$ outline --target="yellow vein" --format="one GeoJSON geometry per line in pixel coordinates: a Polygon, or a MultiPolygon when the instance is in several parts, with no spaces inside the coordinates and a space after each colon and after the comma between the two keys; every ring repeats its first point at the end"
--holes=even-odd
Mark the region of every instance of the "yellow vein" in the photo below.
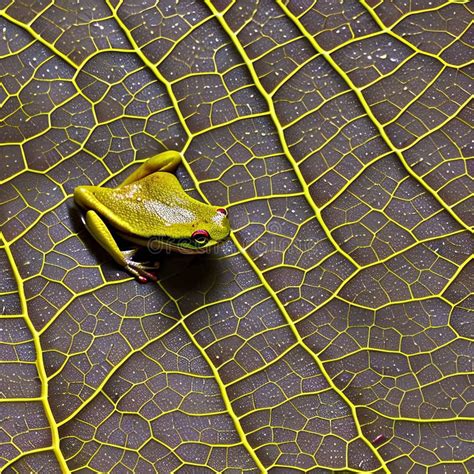
{"type": "Polygon", "coordinates": [[[254,449],[250,444],[248,440],[245,432],[236,413],[233,410],[231,402],[227,393],[225,384],[222,381],[218,371],[205,351],[197,341],[194,336],[194,335],[183,319],[182,326],[189,338],[194,344],[194,345],[198,350],[203,358],[207,363],[214,376],[219,389],[228,414],[231,418],[244,446],[262,473],[266,472],[266,470],[261,462],[254,449]]]}
{"type": "MultiPolygon", "coordinates": [[[[430,8],[415,9],[404,13],[393,23],[388,27],[391,30],[395,28],[398,24],[412,16],[420,15],[422,13],[429,13],[443,9],[449,5],[458,4],[467,4],[470,0],[447,0],[446,2],[441,4],[435,5],[431,5],[430,8]]],[[[377,16],[379,18],[374,8],[372,14],[377,16]]],[[[361,3],[366,4],[362,0],[361,3]]],[[[363,5],[366,7],[367,9],[367,5],[363,5]]]]}
{"type": "Polygon", "coordinates": [[[66,55],[56,48],[39,34],[29,25],[25,24],[11,16],[4,10],[0,10],[0,17],[3,16],[7,20],[17,26],[27,31],[33,38],[44,46],[50,51],[59,57],[69,65],[75,70],[80,66],[77,64],[66,55]]]}
{"type": "MultiPolygon", "coordinates": [[[[45,414],[50,426],[51,434],[51,440],[52,448],[62,472],[67,473],[69,470],[62,452],[60,448],[60,441],[58,427],[49,403],[48,392],[48,384],[46,370],[42,356],[43,352],[39,335],[31,320],[28,315],[28,309],[26,305],[26,297],[24,291],[23,282],[11,251],[9,243],[5,242],[4,250],[10,263],[11,269],[18,287],[18,291],[22,312],[27,327],[31,333],[36,354],[36,365],[39,379],[41,386],[41,392],[40,396],[45,414]]],[[[3,241],[3,235],[0,234],[0,237],[3,241]]]]}
{"type": "MultiPolygon", "coordinates": [[[[439,62],[448,67],[455,68],[457,69],[470,64],[472,61],[459,65],[454,65],[449,63],[440,57],[439,56],[440,53],[432,53],[428,51],[419,49],[410,42],[404,38],[391,31],[391,27],[386,27],[379,19],[378,23],[381,29],[356,38],[353,38],[340,44],[332,49],[325,50],[329,55],[343,49],[355,41],[360,42],[374,38],[382,37],[387,35],[402,43],[416,54],[436,59],[439,62]]],[[[366,6],[365,2],[360,0],[363,5],[366,6]]],[[[376,68],[377,71],[380,75],[380,70],[376,68]]],[[[409,56],[411,57],[404,59],[410,59],[413,55],[409,56]]],[[[390,73],[386,74],[390,76],[390,73]]],[[[379,17],[374,13],[375,16],[379,17]]]]}
{"type": "MultiPolygon", "coordinates": [[[[17,456],[13,458],[8,460],[5,464],[2,464],[1,468],[1,472],[20,472],[18,469],[19,466],[15,466],[16,469],[9,469],[12,465],[21,460],[33,454],[39,453],[43,453],[47,452],[52,451],[51,447],[44,447],[32,449],[27,451],[19,452],[17,456]]],[[[68,470],[64,473],[70,473],[69,468],[68,470]]],[[[16,444],[14,448],[17,448],[16,444]]],[[[33,461],[34,458],[29,461],[33,461]]],[[[26,472],[24,469],[23,472],[26,472]]],[[[32,472],[34,471],[27,471],[32,472]]]]}
{"type": "Polygon", "coordinates": [[[380,463],[380,465],[384,472],[388,473],[384,460],[378,452],[367,439],[362,432],[358,419],[355,405],[349,399],[342,390],[338,388],[326,370],[322,362],[319,358],[304,341],[297,329],[295,323],[287,312],[283,304],[276,293],[265,278],[263,278],[259,269],[254,261],[242,247],[235,237],[236,236],[232,236],[234,243],[245,258],[256,274],[260,276],[262,283],[275,302],[287,322],[289,327],[299,346],[303,348],[310,356],[314,361],[316,365],[328,383],[329,387],[343,400],[350,410],[359,436],[368,446],[380,463]]]}
{"type": "MultiPolygon", "coordinates": [[[[411,167],[407,162],[402,151],[393,144],[386,131],[382,125],[375,116],[371,109],[368,105],[360,89],[354,85],[347,73],[340,67],[328,52],[323,49],[301,23],[298,18],[294,16],[291,12],[281,0],[277,0],[277,2],[285,13],[293,20],[295,24],[305,35],[311,43],[317,52],[321,53],[326,60],[353,91],[356,95],[361,105],[364,109],[388,147],[395,153],[409,175],[411,176],[437,200],[442,207],[446,209],[453,219],[466,229],[470,230],[469,226],[442,200],[436,192],[433,191],[411,167]]],[[[365,0],[360,1],[368,10],[372,10],[367,5],[365,0]]],[[[385,29],[384,25],[380,21],[377,16],[379,26],[385,29]]]]}
{"type": "Polygon", "coordinates": [[[150,339],[140,346],[128,352],[124,358],[122,359],[120,364],[112,365],[110,370],[104,378],[94,389],[93,394],[65,418],[58,422],[56,426],[60,427],[73,419],[86,407],[86,402],[90,403],[90,401],[96,398],[102,391],[107,383],[117,371],[119,371],[128,360],[134,355],[141,352],[150,345],[162,339],[180,325],[180,321],[175,321],[173,324],[156,337],[150,339]]]}
{"type": "MultiPolygon", "coordinates": [[[[169,328],[166,329],[156,337],[150,339],[141,346],[134,349],[127,353],[127,354],[120,364],[115,365],[107,375],[95,389],[94,394],[88,399],[88,403],[95,398],[100,393],[101,393],[106,384],[112,377],[115,372],[119,370],[126,362],[129,359],[134,355],[141,352],[151,344],[160,340],[177,328],[181,323],[181,321],[174,321],[169,328]]],[[[58,423],[58,426],[61,426],[76,416],[84,408],[83,404],[65,419],[58,423]]],[[[187,317],[201,310],[202,306],[188,313],[187,317]]],[[[164,288],[160,285],[164,293],[168,295],[171,301],[174,301],[172,297],[168,294],[164,288]]],[[[178,306],[178,311],[181,317],[183,316],[178,306]]],[[[204,308],[211,306],[211,304],[207,304],[204,308]]],[[[252,290],[259,287],[255,287],[250,289],[252,290]]],[[[167,318],[171,321],[173,318],[167,318]]],[[[123,284],[123,281],[118,282],[123,284]]]]}
{"type": "MultiPolygon", "coordinates": [[[[413,119],[421,121],[419,116],[415,115],[409,111],[410,107],[419,103],[425,106],[428,110],[433,109],[446,117],[446,114],[441,110],[436,107],[431,107],[423,103],[421,99],[425,96],[429,94],[430,90],[439,78],[443,75],[446,70],[446,66],[442,66],[438,71],[430,80],[431,81],[425,83],[423,88],[418,93],[413,95],[409,101],[401,107],[398,107],[397,104],[392,104],[399,109],[398,111],[391,119],[384,122],[382,126],[386,127],[395,123],[395,125],[403,114],[410,114],[413,119]]],[[[379,102],[373,103],[372,106],[383,104],[387,97],[385,97],[379,102]]],[[[441,92],[448,101],[450,99],[442,92],[441,92]]]]}
{"type": "Polygon", "coordinates": [[[266,100],[269,111],[278,134],[283,151],[288,160],[292,165],[295,173],[304,191],[306,199],[316,216],[319,223],[324,230],[332,244],[338,251],[341,254],[357,268],[360,267],[354,259],[342,249],[332,235],[322,218],[320,210],[313,200],[310,194],[309,189],[301,172],[287,145],[283,130],[281,126],[271,98],[264,88],[260,81],[257,73],[251,61],[231,29],[225,21],[221,13],[218,12],[212,4],[210,0],[205,0],[206,4],[216,17],[224,30],[232,41],[233,45],[239,53],[247,67],[257,89],[260,93],[262,97],[266,100]]]}
{"type": "Polygon", "coordinates": [[[105,2],[113,14],[113,16],[132,46],[134,51],[143,62],[155,75],[165,87],[179,119],[188,137],[188,138],[192,135],[183,116],[180,111],[178,103],[172,89],[171,85],[163,76],[156,65],[152,63],[139,47],[130,31],[117,13],[117,11],[120,7],[122,3],[120,1],[116,8],[112,5],[111,0],[105,0],[105,2]]]}
{"type": "Polygon", "coordinates": [[[446,423],[449,422],[458,422],[467,421],[472,422],[473,418],[470,416],[458,416],[442,418],[435,418],[431,419],[427,418],[417,418],[400,415],[401,416],[396,416],[390,415],[383,413],[372,407],[367,405],[359,405],[364,408],[371,411],[381,417],[390,420],[397,422],[412,422],[418,424],[446,423]]]}
{"type": "MultiPolygon", "coordinates": [[[[415,146],[419,142],[425,139],[429,136],[434,134],[434,132],[438,131],[442,131],[443,127],[452,121],[456,119],[465,122],[456,116],[448,116],[445,120],[441,122],[437,125],[433,127],[424,134],[416,137],[416,139],[404,148],[394,150],[398,155],[397,151],[402,155],[403,152],[415,146]]],[[[466,101],[458,105],[459,107],[457,111],[458,113],[462,111],[470,105],[472,101],[472,97],[469,95],[466,99],[466,101]]],[[[426,187],[438,200],[438,194],[431,189],[424,186],[426,190],[426,187]]],[[[423,180],[419,177],[419,182],[423,185],[423,180]]],[[[467,123],[468,127],[472,127],[472,125],[467,123]]],[[[446,207],[445,203],[442,207],[446,207]]],[[[466,227],[466,225],[463,226],[466,227]]]]}

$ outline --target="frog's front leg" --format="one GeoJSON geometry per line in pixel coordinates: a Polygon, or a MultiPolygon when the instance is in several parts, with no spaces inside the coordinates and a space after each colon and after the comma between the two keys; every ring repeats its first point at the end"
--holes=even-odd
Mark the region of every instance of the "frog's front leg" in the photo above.
{"type": "Polygon", "coordinates": [[[130,184],[158,171],[163,172],[174,172],[181,162],[182,158],[181,154],[177,151],[173,150],[168,150],[152,157],[145,162],[139,167],[118,186],[121,187],[130,184]]]}
{"type": "MultiPolygon", "coordinates": [[[[137,250],[122,251],[118,246],[115,239],[107,226],[100,216],[94,210],[90,210],[86,212],[85,223],[87,228],[91,234],[96,240],[113,258],[119,265],[123,266],[126,270],[137,278],[141,283],[145,283],[149,281],[156,281],[157,277],[152,273],[146,271],[147,266],[139,262],[134,261],[133,257],[137,250]]],[[[153,268],[158,268],[158,264],[157,266],[153,268]]]]}

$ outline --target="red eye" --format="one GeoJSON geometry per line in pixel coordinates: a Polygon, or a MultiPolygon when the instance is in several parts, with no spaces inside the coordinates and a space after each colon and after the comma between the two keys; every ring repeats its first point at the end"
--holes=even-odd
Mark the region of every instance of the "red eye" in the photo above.
{"type": "Polygon", "coordinates": [[[210,237],[209,233],[205,230],[196,230],[198,231],[193,232],[192,236],[191,236],[195,243],[199,245],[205,245],[210,238],[210,237]]]}
{"type": "Polygon", "coordinates": [[[229,215],[228,214],[226,209],[222,208],[218,208],[217,211],[219,213],[223,214],[225,216],[229,215]]]}

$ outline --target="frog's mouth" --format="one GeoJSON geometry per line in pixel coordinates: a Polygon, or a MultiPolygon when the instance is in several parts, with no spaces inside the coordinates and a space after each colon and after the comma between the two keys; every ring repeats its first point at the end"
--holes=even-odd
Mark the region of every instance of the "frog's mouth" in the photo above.
{"type": "Polygon", "coordinates": [[[178,238],[178,239],[162,236],[157,236],[149,238],[141,238],[136,236],[132,236],[125,233],[119,232],[119,235],[126,240],[135,243],[141,247],[146,248],[151,253],[156,253],[164,251],[176,252],[183,254],[200,254],[207,253],[215,244],[220,243],[215,241],[206,239],[186,238],[178,238]]]}
{"type": "Polygon", "coordinates": [[[183,254],[202,254],[208,252],[214,244],[211,240],[203,244],[198,244],[192,239],[175,239],[163,237],[155,237],[148,240],[147,244],[147,248],[152,254],[161,251],[171,251],[183,254]]]}

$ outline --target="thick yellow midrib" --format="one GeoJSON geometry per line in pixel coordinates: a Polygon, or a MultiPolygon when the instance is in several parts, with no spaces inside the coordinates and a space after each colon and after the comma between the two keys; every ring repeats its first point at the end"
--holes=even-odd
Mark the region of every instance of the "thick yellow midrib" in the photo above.
{"type": "Polygon", "coordinates": [[[205,0],[206,4],[218,21],[220,25],[228,36],[247,68],[254,82],[256,88],[266,102],[269,110],[270,116],[277,132],[283,152],[297,177],[307,201],[328,239],[339,254],[343,255],[355,268],[359,269],[360,265],[345,251],[341,247],[331,234],[329,229],[322,218],[321,211],[310,195],[309,188],[299,168],[288,147],[283,129],[278,118],[273,102],[272,97],[266,92],[250,59],[234,33],[225,21],[222,13],[217,11],[210,0],[205,0]]]}
{"type": "MultiPolygon", "coordinates": [[[[427,191],[451,216],[460,226],[472,232],[472,230],[440,197],[436,191],[428,187],[424,180],[413,170],[407,162],[401,150],[393,144],[385,129],[375,116],[366,101],[360,88],[356,87],[347,74],[336,62],[332,57],[330,52],[323,49],[306,29],[299,20],[287,7],[281,0],[275,0],[285,14],[290,18],[301,33],[308,40],[318,53],[320,53],[328,63],[338,74],[344,81],[356,96],[367,115],[374,125],[389,149],[397,156],[407,173],[427,191]]],[[[374,13],[371,8],[369,8],[364,0],[360,0],[362,4],[372,16],[382,31],[387,30],[374,13]]],[[[393,36],[393,33],[389,33],[393,36]]]]}
{"type": "Polygon", "coordinates": [[[132,50],[155,75],[160,82],[165,86],[166,90],[181,124],[186,133],[188,140],[192,135],[180,110],[178,102],[175,97],[170,82],[167,81],[161,73],[155,64],[153,64],[141,50],[130,31],[120,17],[117,12],[123,2],[121,0],[115,8],[111,3],[111,0],[105,0],[106,5],[108,6],[112,14],[113,18],[117,23],[123,33],[129,41],[133,49],[132,50]]]}
{"type": "Polygon", "coordinates": [[[0,238],[4,243],[4,249],[17,285],[22,315],[27,327],[31,334],[36,354],[35,364],[37,368],[38,377],[41,385],[40,397],[46,418],[49,424],[51,435],[51,448],[55,455],[59,465],[63,473],[68,473],[70,472],[60,447],[60,441],[58,427],[49,403],[48,392],[48,380],[42,355],[43,353],[39,333],[34,326],[28,314],[28,309],[26,303],[26,298],[23,285],[23,281],[16,265],[15,260],[11,251],[9,243],[7,243],[0,232],[0,238]]]}
{"type": "MultiPolygon", "coordinates": [[[[338,245],[322,218],[320,210],[312,199],[307,186],[296,162],[289,151],[284,135],[274,108],[272,98],[267,94],[249,57],[231,29],[224,19],[224,12],[217,11],[210,0],[204,1],[230,39],[246,65],[255,83],[256,87],[267,102],[273,121],[278,133],[283,150],[289,161],[292,165],[306,196],[308,203],[314,212],[320,224],[334,247],[358,269],[360,265],[338,245]]],[[[251,266],[279,308],[295,338],[298,343],[309,355],[315,362],[318,368],[327,380],[329,388],[333,390],[344,402],[351,412],[358,436],[366,445],[380,464],[380,469],[387,473],[389,472],[385,462],[381,455],[363,433],[357,416],[356,407],[343,392],[336,385],[327,372],[322,362],[318,357],[304,341],[287,311],[276,293],[262,274],[257,266],[240,244],[237,239],[233,236],[234,243],[251,266]]]]}
{"type": "MultiPolygon", "coordinates": [[[[261,472],[265,473],[266,469],[250,444],[242,427],[239,419],[233,409],[225,387],[215,367],[204,349],[200,347],[192,333],[183,320],[182,325],[183,328],[200,352],[213,374],[220,391],[225,406],[232,420],[243,445],[261,472]]],[[[188,139],[183,151],[184,152],[190,144],[193,134],[189,129],[179,108],[179,104],[174,95],[171,85],[164,77],[158,69],[144,54],[140,49],[129,31],[117,13],[116,9],[111,5],[110,0],[105,0],[113,14],[115,19],[133,47],[135,52],[140,58],[150,69],[165,87],[171,100],[180,121],[188,137],[188,139]]],[[[183,160],[183,164],[190,175],[199,193],[206,202],[208,202],[199,185],[199,183],[186,160],[183,160]]],[[[121,1],[116,8],[120,7],[121,1]]]]}
{"type": "Polygon", "coordinates": [[[254,448],[250,444],[247,438],[247,436],[240,422],[239,418],[233,409],[231,402],[227,393],[226,385],[222,381],[217,369],[210,359],[204,348],[199,344],[191,330],[188,327],[184,320],[181,325],[188,336],[203,358],[207,362],[219,389],[227,413],[232,420],[243,445],[257,466],[261,473],[265,473],[266,469],[257,455],[254,448]]]}

